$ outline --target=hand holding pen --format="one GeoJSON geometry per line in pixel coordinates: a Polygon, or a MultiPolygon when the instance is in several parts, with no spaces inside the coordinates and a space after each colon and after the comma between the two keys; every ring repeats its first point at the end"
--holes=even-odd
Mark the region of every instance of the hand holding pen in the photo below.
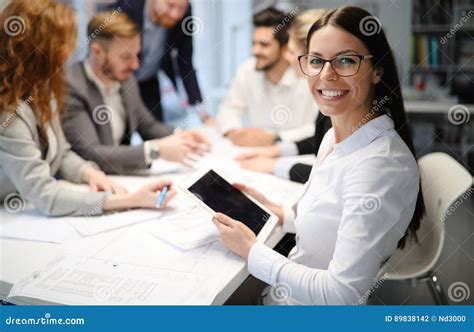
{"type": "Polygon", "coordinates": [[[144,186],[136,192],[131,195],[135,196],[131,199],[135,200],[135,206],[143,208],[160,209],[165,208],[170,200],[176,195],[176,191],[173,184],[171,180],[167,179],[162,179],[151,183],[144,186]]]}

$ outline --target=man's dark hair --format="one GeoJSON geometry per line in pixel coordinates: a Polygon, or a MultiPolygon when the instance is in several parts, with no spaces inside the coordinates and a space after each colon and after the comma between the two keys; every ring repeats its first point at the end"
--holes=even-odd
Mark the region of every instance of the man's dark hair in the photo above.
{"type": "Polygon", "coordinates": [[[279,42],[280,46],[283,46],[287,44],[289,38],[288,33],[288,29],[292,20],[293,16],[288,15],[282,11],[278,10],[273,7],[270,7],[257,13],[253,17],[253,25],[255,28],[260,27],[270,27],[274,29],[274,33],[273,34],[276,40],[279,42]]]}

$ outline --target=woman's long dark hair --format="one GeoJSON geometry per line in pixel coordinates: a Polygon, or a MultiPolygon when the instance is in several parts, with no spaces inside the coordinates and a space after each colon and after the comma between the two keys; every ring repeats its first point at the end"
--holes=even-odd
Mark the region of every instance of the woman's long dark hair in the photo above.
{"type": "MultiPolygon", "coordinates": [[[[351,6],[345,6],[330,11],[314,23],[308,32],[307,41],[308,46],[314,32],[325,26],[329,25],[341,28],[355,36],[364,43],[373,57],[372,60],[373,67],[379,67],[383,68],[383,73],[381,81],[375,86],[375,101],[387,100],[382,111],[390,115],[394,123],[394,127],[416,159],[416,155],[408,122],[405,110],[396,66],[392,51],[379,20],[363,9],[351,6]]],[[[424,213],[424,203],[420,180],[419,191],[414,214],[410,223],[404,235],[398,242],[398,248],[403,249],[406,243],[407,238],[412,238],[418,243],[416,232],[420,226],[420,221],[424,213]]]]}

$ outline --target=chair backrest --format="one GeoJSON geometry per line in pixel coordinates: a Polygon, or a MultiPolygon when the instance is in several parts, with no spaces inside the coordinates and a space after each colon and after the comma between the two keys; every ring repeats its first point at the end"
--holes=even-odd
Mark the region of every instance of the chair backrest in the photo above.
{"type": "Polygon", "coordinates": [[[432,153],[420,158],[419,161],[421,175],[422,187],[426,209],[426,218],[430,219],[434,222],[444,222],[454,210],[467,199],[461,197],[464,193],[471,194],[470,190],[473,182],[473,178],[467,170],[452,157],[444,153],[432,153]]]}
{"type": "Polygon", "coordinates": [[[474,193],[472,188],[473,178],[467,170],[453,158],[444,153],[431,153],[419,159],[422,187],[426,213],[421,222],[420,228],[417,233],[420,244],[413,243],[409,241],[403,250],[397,250],[388,262],[387,279],[406,279],[419,277],[429,272],[437,262],[443,248],[445,221],[451,213],[474,193]]]}

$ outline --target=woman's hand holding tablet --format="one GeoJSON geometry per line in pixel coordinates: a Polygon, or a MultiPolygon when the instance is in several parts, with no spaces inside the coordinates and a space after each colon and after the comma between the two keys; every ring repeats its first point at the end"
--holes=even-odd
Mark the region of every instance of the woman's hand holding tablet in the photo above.
{"type": "Polygon", "coordinates": [[[212,221],[216,226],[220,234],[220,241],[225,247],[244,259],[247,260],[251,248],[254,243],[257,242],[257,237],[251,229],[241,222],[233,219],[221,213],[216,213],[213,217],[212,221]]]}

